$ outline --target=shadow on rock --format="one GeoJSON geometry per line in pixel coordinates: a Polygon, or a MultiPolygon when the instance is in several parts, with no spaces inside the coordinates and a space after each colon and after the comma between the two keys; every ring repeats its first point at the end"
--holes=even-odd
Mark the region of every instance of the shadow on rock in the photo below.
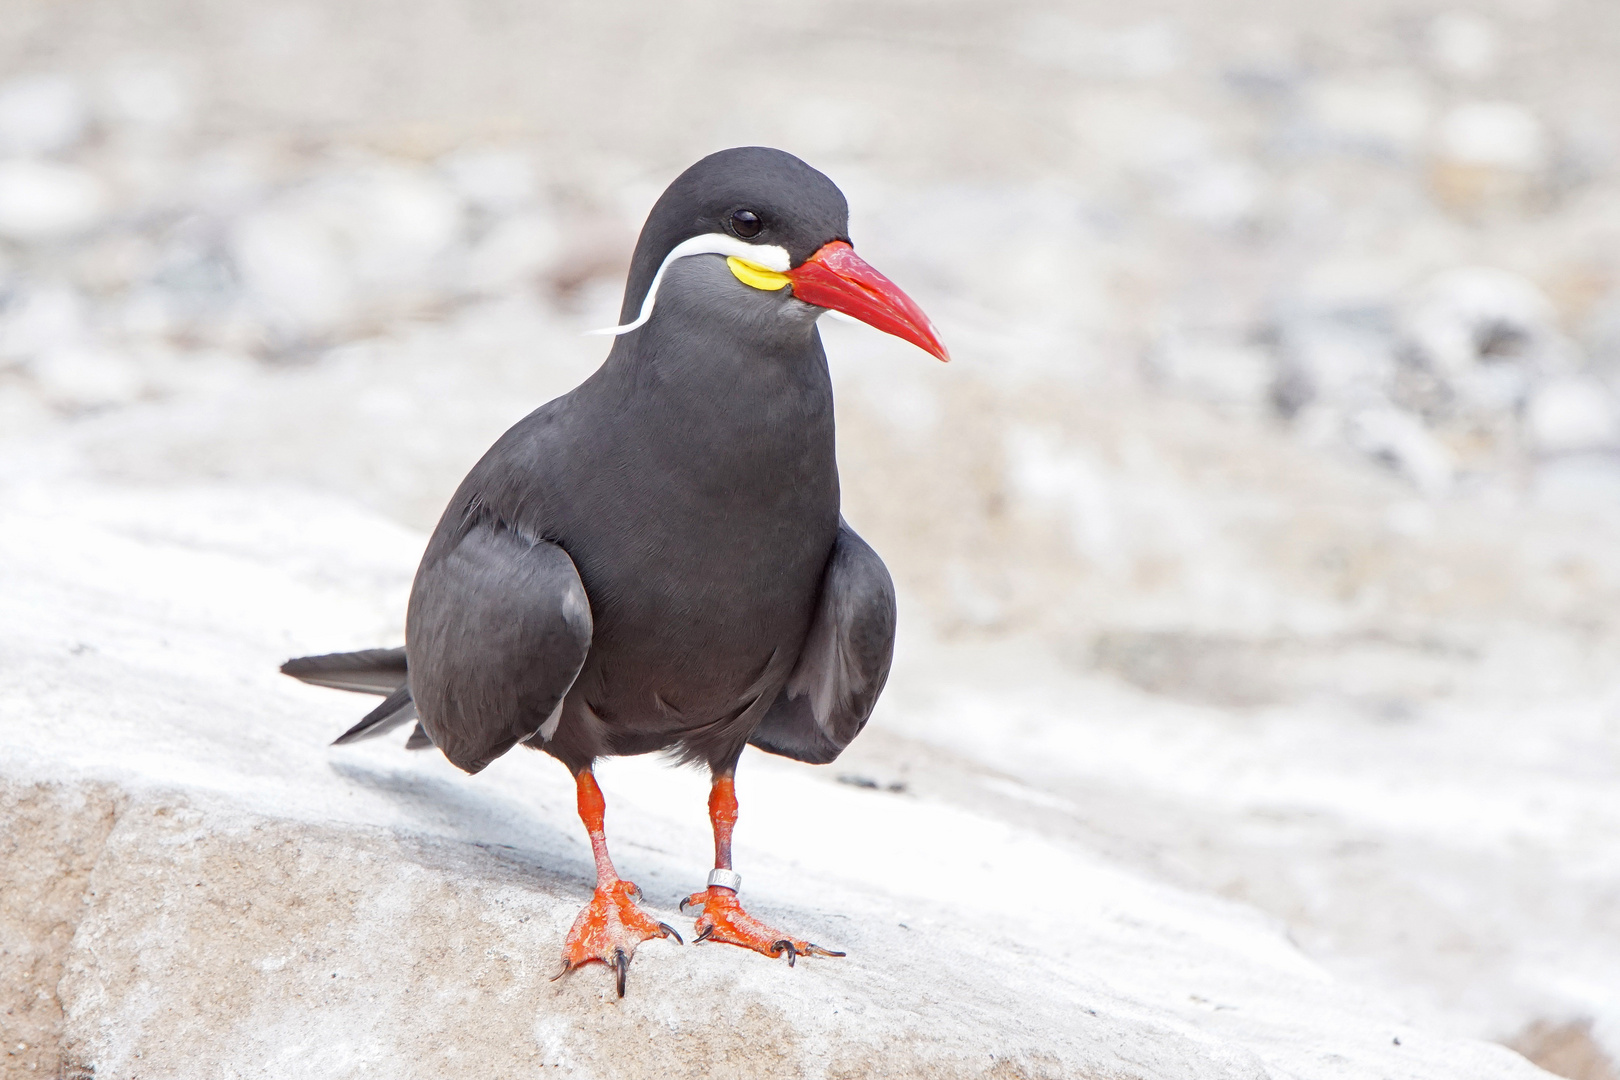
{"type": "Polygon", "coordinates": [[[527,809],[437,778],[393,769],[376,769],[356,762],[332,762],[330,768],[343,779],[384,797],[400,811],[402,825],[476,846],[526,870],[538,872],[561,883],[593,883],[594,871],[573,852],[569,833],[527,809]]]}

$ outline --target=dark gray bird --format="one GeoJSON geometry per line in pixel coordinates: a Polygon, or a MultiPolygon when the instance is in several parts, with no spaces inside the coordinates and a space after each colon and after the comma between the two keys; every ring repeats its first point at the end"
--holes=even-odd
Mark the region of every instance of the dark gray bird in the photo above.
{"type": "Polygon", "coordinates": [[[856,256],[848,239],[846,198],[826,176],[784,151],[750,146],[712,154],[680,175],[654,205],[634,252],[616,339],[603,366],[576,389],[534,411],[500,438],[460,485],[428,543],[409,598],[405,647],[292,659],[281,670],[314,684],[387,696],[338,743],[374,736],[416,719],[409,747],[436,746],[458,767],[474,774],[519,743],[543,750],[570,768],[597,863],[598,889],[566,938],[564,972],[596,960],[615,968],[620,996],[634,948],[649,937],[680,936],[639,908],[637,886],[618,878],[604,843],[603,800],[590,769],[598,757],[664,751],[711,769],[716,865],[706,888],[681,905],[697,912],[697,939],[734,943],[772,956],[839,955],[755,921],[739,904],[729,848],[737,809],[731,778],[745,744],[814,764],[833,761],[864,726],[889,672],[896,618],[893,584],[882,561],[841,518],[831,381],[815,321],[832,307],[949,359],[927,317],[904,293],[856,256]]]}

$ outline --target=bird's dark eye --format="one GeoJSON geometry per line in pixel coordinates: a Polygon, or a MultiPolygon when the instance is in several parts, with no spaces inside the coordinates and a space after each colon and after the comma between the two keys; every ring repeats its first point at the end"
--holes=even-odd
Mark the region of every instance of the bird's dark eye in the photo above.
{"type": "Polygon", "coordinates": [[[745,209],[741,209],[732,213],[730,220],[732,229],[736,235],[742,238],[751,238],[757,235],[763,227],[763,223],[760,217],[756,212],[745,209]]]}

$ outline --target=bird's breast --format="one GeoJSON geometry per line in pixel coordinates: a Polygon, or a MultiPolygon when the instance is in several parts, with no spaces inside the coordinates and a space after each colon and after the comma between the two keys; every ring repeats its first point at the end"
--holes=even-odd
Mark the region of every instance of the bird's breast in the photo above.
{"type": "Polygon", "coordinates": [[[565,546],[574,557],[591,600],[596,634],[581,684],[598,712],[614,727],[673,731],[710,722],[733,711],[773,664],[790,666],[806,632],[838,526],[839,500],[830,389],[787,385],[770,394],[746,383],[728,388],[684,388],[620,413],[629,422],[592,471],[565,546]]]}

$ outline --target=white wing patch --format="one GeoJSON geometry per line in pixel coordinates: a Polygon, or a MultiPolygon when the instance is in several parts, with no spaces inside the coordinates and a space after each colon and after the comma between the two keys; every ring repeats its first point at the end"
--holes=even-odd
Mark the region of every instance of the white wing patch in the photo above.
{"type": "Polygon", "coordinates": [[[566,698],[566,694],[557,704],[551,713],[537,731],[542,741],[549,742],[554,736],[559,726],[566,698]]]}
{"type": "Polygon", "coordinates": [[[677,245],[666,255],[649,286],[638,316],[634,321],[622,325],[589,331],[589,335],[604,335],[619,336],[637,329],[646,323],[652,314],[661,282],[670,264],[677,259],[697,254],[718,254],[743,259],[779,273],[785,273],[791,266],[791,258],[786,250],[780,246],[750,244],[736,237],[722,233],[711,233],[693,237],[677,245]]]}

